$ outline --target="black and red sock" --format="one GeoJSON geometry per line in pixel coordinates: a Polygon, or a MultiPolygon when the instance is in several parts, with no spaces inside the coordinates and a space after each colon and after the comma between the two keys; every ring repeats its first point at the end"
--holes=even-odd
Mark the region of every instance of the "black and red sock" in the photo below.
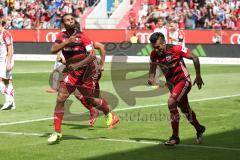
{"type": "Polygon", "coordinates": [[[196,115],[194,111],[192,111],[189,107],[188,112],[187,114],[186,112],[186,116],[189,122],[194,126],[197,131],[201,128],[201,127],[196,117],[196,115]]]}
{"type": "Polygon", "coordinates": [[[100,104],[98,106],[99,111],[100,109],[106,116],[110,111],[108,102],[104,99],[100,99],[100,104]]]}

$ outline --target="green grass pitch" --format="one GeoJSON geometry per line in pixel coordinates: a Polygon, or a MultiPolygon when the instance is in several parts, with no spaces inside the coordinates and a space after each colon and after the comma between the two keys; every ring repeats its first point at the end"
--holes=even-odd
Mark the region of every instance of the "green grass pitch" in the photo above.
{"type": "MultiPolygon", "coordinates": [[[[154,89],[146,85],[147,64],[137,64],[131,65],[121,64],[113,65],[107,64],[100,83],[102,90],[109,94],[108,100],[115,105],[116,114],[120,117],[120,121],[116,128],[110,131],[106,128],[104,116],[99,117],[94,127],[90,127],[87,120],[82,120],[80,114],[75,121],[65,120],[62,127],[64,137],[60,143],[55,145],[47,145],[47,136],[53,131],[53,124],[51,119],[46,119],[52,117],[57,94],[49,94],[44,91],[49,87],[48,80],[54,62],[36,62],[18,61],[15,63],[14,76],[15,95],[17,110],[0,111],[0,160],[65,160],[69,159],[74,160],[96,160],[100,159],[109,160],[131,159],[142,160],[188,160],[231,159],[235,160],[240,159],[240,72],[240,66],[236,65],[202,65],[202,74],[205,84],[202,90],[198,90],[196,86],[193,86],[189,96],[191,106],[196,113],[200,122],[207,127],[206,133],[204,139],[204,143],[200,145],[195,144],[195,132],[193,128],[186,120],[184,116],[181,117],[180,130],[181,145],[174,147],[166,147],[159,143],[168,139],[171,134],[168,109],[165,104],[169,93],[163,93],[159,90],[160,95],[136,97],[136,103],[132,105],[133,96],[125,96],[130,93],[126,87],[131,80],[138,77],[138,81],[141,85],[132,87],[129,91],[136,92],[145,92],[149,93],[154,89]],[[121,79],[125,70],[131,71],[132,67],[139,68],[142,70],[127,73],[125,81],[121,79]],[[121,97],[128,97],[124,101],[121,97]],[[38,120],[34,122],[29,122],[29,120],[38,120]],[[118,84],[119,87],[113,87],[118,84]],[[116,88],[120,90],[116,92],[116,88]]],[[[72,113],[79,114],[86,111],[82,105],[73,97],[69,98],[74,101],[70,109],[72,113]]],[[[194,79],[194,72],[193,65],[188,65],[192,80],[194,79]]],[[[4,103],[1,95],[0,104],[4,103]]]]}

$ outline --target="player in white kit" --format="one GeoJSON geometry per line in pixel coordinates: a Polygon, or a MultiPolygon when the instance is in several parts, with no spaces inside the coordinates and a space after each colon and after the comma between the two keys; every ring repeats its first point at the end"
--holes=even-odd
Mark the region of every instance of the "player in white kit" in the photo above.
{"type": "Polygon", "coordinates": [[[185,47],[185,35],[182,29],[181,31],[178,26],[178,22],[176,21],[171,21],[169,25],[168,42],[167,40],[168,44],[179,45],[183,45],[181,46],[185,47]]]}
{"type": "Polygon", "coordinates": [[[158,27],[154,29],[154,33],[157,32],[159,32],[163,34],[165,38],[166,43],[167,41],[168,33],[168,29],[166,25],[165,24],[164,18],[162,17],[160,17],[157,22],[157,25],[158,27]]]}
{"type": "Polygon", "coordinates": [[[12,83],[12,71],[14,63],[13,54],[13,43],[11,34],[6,30],[4,28],[5,22],[0,20],[0,91],[4,96],[5,98],[5,102],[1,109],[1,110],[16,109],[16,106],[14,100],[14,89],[12,83]]]}
{"type": "Polygon", "coordinates": [[[62,72],[66,66],[65,67],[65,62],[66,62],[64,57],[61,52],[61,50],[57,55],[56,60],[54,65],[54,69],[51,76],[51,80],[50,78],[51,82],[50,83],[51,87],[46,90],[46,92],[53,93],[57,92],[58,87],[59,83],[61,77],[60,77],[62,74],[62,72]]]}

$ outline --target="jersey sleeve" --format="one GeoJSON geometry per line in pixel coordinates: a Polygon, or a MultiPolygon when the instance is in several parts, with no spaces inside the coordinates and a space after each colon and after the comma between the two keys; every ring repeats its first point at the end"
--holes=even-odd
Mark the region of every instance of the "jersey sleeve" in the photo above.
{"type": "Polygon", "coordinates": [[[81,36],[83,44],[84,45],[87,52],[91,52],[90,51],[94,50],[93,43],[94,42],[90,40],[86,35],[82,34],[81,36]]]}
{"type": "Polygon", "coordinates": [[[181,46],[182,45],[176,45],[175,47],[174,45],[174,50],[175,54],[179,55],[180,57],[189,58],[190,54],[190,52],[191,52],[189,48],[181,46]]]}
{"type": "Polygon", "coordinates": [[[5,31],[3,33],[3,39],[6,45],[8,46],[12,45],[12,37],[9,32],[5,31]]]}

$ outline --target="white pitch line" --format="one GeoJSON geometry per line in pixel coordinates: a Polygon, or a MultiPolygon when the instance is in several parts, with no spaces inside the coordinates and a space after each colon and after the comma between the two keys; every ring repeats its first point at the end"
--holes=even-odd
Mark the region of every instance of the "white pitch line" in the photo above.
{"type": "MultiPolygon", "coordinates": [[[[196,102],[205,101],[214,100],[227,98],[236,97],[240,96],[240,94],[233,94],[235,95],[223,96],[215,97],[205,98],[193,100],[189,100],[189,102],[196,102]]],[[[144,105],[141,106],[131,107],[119,109],[113,110],[115,111],[119,111],[130,110],[143,108],[154,107],[164,106],[168,104],[166,103],[162,103],[160,104],[144,105]]]]}
{"type": "Polygon", "coordinates": [[[46,71],[17,71],[12,73],[15,74],[33,74],[46,73],[50,73],[53,71],[49,70],[44,70],[46,71]]]}
{"type": "Polygon", "coordinates": [[[46,117],[48,118],[35,119],[31,120],[27,120],[14,122],[0,123],[0,126],[6,126],[10,125],[21,124],[35,122],[44,121],[48,120],[52,120],[54,118],[52,117],[46,117]]]}
{"type": "Polygon", "coordinates": [[[43,136],[47,134],[37,133],[30,133],[18,132],[14,132],[4,131],[0,131],[0,134],[14,135],[18,135],[31,136],[43,136]]]}
{"type": "MultiPolygon", "coordinates": [[[[28,120],[13,122],[0,123],[0,126],[5,126],[18,124],[22,124],[34,122],[44,121],[48,120],[52,120],[54,118],[52,117],[49,117],[45,118],[31,120],[28,120]]],[[[145,105],[141,106],[131,107],[119,109],[113,110],[117,112],[120,111],[130,110],[144,108],[157,107],[167,105],[167,103],[162,103],[160,104],[145,105]]],[[[207,98],[198,99],[194,100],[190,100],[189,102],[196,102],[212,100],[222,99],[227,98],[236,97],[240,96],[240,94],[233,94],[235,95],[223,96],[207,98]]]]}
{"type": "MultiPolygon", "coordinates": [[[[85,140],[90,140],[107,141],[114,142],[131,143],[143,144],[160,145],[164,145],[162,141],[155,141],[139,140],[123,139],[119,139],[103,138],[99,138],[89,137],[81,136],[77,138],[81,138],[85,140]]],[[[236,151],[240,151],[240,148],[236,148],[222,147],[215,146],[197,145],[180,144],[175,147],[182,147],[197,148],[210,149],[225,150],[236,151]]],[[[20,132],[16,132],[0,131],[0,134],[13,135],[32,136],[36,136],[40,137],[42,136],[46,136],[46,133],[30,133],[20,132]]]]}

